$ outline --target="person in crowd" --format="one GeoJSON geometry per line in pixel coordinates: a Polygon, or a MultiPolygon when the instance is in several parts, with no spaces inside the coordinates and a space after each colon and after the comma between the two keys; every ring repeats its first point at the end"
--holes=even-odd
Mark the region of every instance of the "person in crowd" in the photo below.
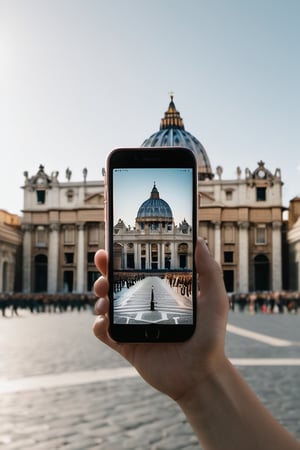
{"type": "Polygon", "coordinates": [[[211,255],[204,240],[199,239],[195,251],[195,258],[199,279],[200,292],[198,296],[198,309],[196,330],[188,341],[177,343],[117,343],[109,336],[109,308],[107,270],[107,253],[100,249],[95,256],[95,263],[102,276],[95,282],[94,291],[98,299],[95,305],[96,319],[94,323],[93,330],[97,338],[128,360],[145,380],[156,389],[169,396],[179,405],[204,448],[208,450],[300,450],[300,445],[292,435],[276,421],[251,390],[244,380],[225,355],[224,347],[228,309],[229,305],[220,268],[211,255]]]}
{"type": "Polygon", "coordinates": [[[7,295],[3,294],[0,293],[0,309],[2,313],[2,316],[5,317],[6,317],[6,309],[9,305],[8,304],[7,295]]]}
{"type": "Polygon", "coordinates": [[[19,306],[20,308],[20,299],[18,294],[15,294],[11,296],[11,315],[12,317],[14,315],[19,316],[18,311],[19,306]]]}

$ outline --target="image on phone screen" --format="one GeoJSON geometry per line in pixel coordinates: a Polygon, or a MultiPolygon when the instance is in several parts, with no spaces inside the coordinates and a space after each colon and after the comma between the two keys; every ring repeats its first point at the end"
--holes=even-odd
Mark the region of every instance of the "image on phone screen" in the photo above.
{"type": "Polygon", "coordinates": [[[152,324],[162,325],[193,324],[193,232],[192,228],[193,218],[193,173],[192,168],[114,168],[112,172],[113,200],[112,212],[113,278],[112,292],[113,296],[113,324],[143,325],[152,324]]]}

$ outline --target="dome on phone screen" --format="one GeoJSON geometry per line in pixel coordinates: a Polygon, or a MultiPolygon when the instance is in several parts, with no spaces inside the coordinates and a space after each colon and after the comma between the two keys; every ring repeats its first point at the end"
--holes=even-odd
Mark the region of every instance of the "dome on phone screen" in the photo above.
{"type": "Polygon", "coordinates": [[[186,147],[192,150],[196,155],[198,162],[198,178],[201,180],[214,178],[209,159],[203,145],[191,134],[185,130],[183,122],[179,112],[176,109],[173,99],[173,95],[171,95],[171,100],[168,109],[165,113],[165,117],[161,119],[160,130],[152,135],[142,143],[142,147],[160,147],[169,146],[167,147],[179,146],[186,147]]]}
{"type": "Polygon", "coordinates": [[[138,211],[137,216],[137,222],[143,221],[147,221],[151,220],[151,222],[160,221],[166,222],[172,221],[173,217],[172,211],[170,207],[167,202],[160,198],[158,190],[154,182],[154,185],[150,195],[150,198],[143,202],[138,211]]]}

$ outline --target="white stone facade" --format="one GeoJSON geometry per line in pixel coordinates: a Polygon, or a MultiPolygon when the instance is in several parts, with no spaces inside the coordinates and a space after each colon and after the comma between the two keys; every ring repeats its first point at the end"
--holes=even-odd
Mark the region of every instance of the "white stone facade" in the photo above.
{"type": "MultiPolygon", "coordinates": [[[[81,292],[90,291],[97,275],[92,256],[97,249],[105,246],[104,201],[104,181],[60,182],[56,173],[50,177],[41,168],[36,175],[25,179],[24,194],[23,241],[23,288],[25,292],[45,290],[51,293],[60,292],[81,292]]],[[[207,239],[209,247],[222,268],[227,289],[234,292],[245,292],[257,290],[281,290],[282,284],[281,229],[282,225],[281,178],[279,170],[272,175],[261,161],[254,171],[246,170],[244,178],[238,169],[236,180],[222,180],[221,175],[216,179],[198,181],[199,204],[198,215],[198,234],[207,239]]],[[[158,238],[153,230],[145,240],[144,232],[139,231],[139,236],[134,247],[129,246],[136,231],[120,228],[118,239],[123,243],[126,254],[121,257],[127,259],[127,252],[133,254],[136,261],[141,261],[142,253],[146,261],[151,261],[151,241],[158,238]],[[138,241],[144,244],[143,249],[138,241]]],[[[174,227],[171,245],[176,245],[171,252],[167,234],[158,246],[158,268],[164,268],[166,257],[170,252],[170,261],[173,266],[178,259],[178,246],[185,243],[190,265],[192,254],[190,233],[184,235],[179,229],[174,227]]]]}
{"type": "Polygon", "coordinates": [[[98,274],[94,265],[93,257],[96,250],[105,245],[104,219],[104,185],[103,180],[86,182],[86,173],[83,182],[71,182],[70,173],[68,182],[59,182],[58,173],[54,171],[50,177],[45,172],[41,165],[36,175],[29,177],[25,172],[24,199],[24,213],[22,222],[23,236],[23,292],[46,292],[52,293],[63,292],[87,292],[92,290],[92,286],[98,274]]]}
{"type": "Polygon", "coordinates": [[[229,291],[238,292],[245,292],[257,290],[282,290],[282,252],[281,248],[282,208],[282,183],[280,171],[276,170],[273,176],[261,160],[254,171],[246,169],[244,177],[237,167],[237,178],[233,180],[222,180],[222,169],[219,166],[219,178],[211,180],[199,181],[199,232],[208,242],[210,248],[223,270],[225,283],[229,291]]]}

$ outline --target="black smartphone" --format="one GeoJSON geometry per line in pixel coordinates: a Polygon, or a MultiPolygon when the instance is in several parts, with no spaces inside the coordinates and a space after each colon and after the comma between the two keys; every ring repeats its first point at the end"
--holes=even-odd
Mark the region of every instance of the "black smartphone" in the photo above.
{"type": "Polygon", "coordinates": [[[110,334],[117,342],[165,342],[184,341],[191,336],[195,328],[196,314],[197,281],[194,263],[194,253],[197,230],[197,163],[194,154],[190,149],[179,147],[162,147],[158,148],[126,148],[113,150],[107,158],[106,177],[106,226],[107,246],[109,258],[108,269],[110,308],[110,334]]]}

